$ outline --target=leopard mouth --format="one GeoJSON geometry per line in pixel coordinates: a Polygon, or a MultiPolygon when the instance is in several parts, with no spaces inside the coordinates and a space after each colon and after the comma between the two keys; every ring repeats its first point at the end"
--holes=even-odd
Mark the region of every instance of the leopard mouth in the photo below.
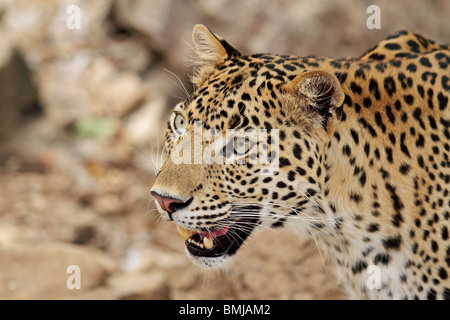
{"type": "Polygon", "coordinates": [[[229,256],[234,255],[250,235],[258,223],[258,218],[243,218],[233,220],[224,228],[206,231],[189,230],[179,226],[177,226],[177,231],[184,238],[187,251],[193,256],[198,257],[211,258],[215,258],[227,255],[229,256]]]}

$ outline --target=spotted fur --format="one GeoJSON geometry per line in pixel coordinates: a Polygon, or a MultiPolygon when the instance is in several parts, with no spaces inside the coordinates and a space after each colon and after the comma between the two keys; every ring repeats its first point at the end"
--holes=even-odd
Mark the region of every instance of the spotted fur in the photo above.
{"type": "MultiPolygon", "coordinates": [[[[193,81],[197,90],[176,107],[168,125],[166,149],[170,152],[184,137],[174,138],[173,122],[175,114],[182,114],[187,120],[186,131],[193,132],[194,121],[202,121],[205,129],[214,128],[219,132],[235,128],[279,130],[279,171],[273,175],[263,175],[259,165],[183,164],[175,165],[169,156],[159,173],[153,189],[165,195],[188,201],[189,205],[171,214],[170,218],[185,228],[199,230],[216,229],[231,221],[230,217],[242,214],[257,216],[256,230],[283,226],[296,232],[310,234],[336,262],[341,284],[346,288],[351,298],[423,299],[450,299],[450,198],[449,194],[450,176],[449,146],[450,136],[450,52],[448,46],[441,46],[419,35],[403,31],[391,36],[357,59],[336,59],[265,54],[242,55],[221,38],[202,26],[195,26],[193,39],[196,45],[197,59],[193,81]],[[369,284],[373,264],[380,270],[380,288],[372,288],[369,284]]],[[[212,259],[201,259],[200,264],[216,266],[227,259],[221,258],[219,263],[212,259]]]]}

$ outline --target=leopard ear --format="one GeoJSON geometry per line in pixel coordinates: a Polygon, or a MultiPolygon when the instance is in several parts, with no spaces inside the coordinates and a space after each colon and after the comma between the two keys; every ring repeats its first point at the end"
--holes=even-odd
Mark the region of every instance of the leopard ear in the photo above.
{"type": "Polygon", "coordinates": [[[327,119],[332,113],[337,113],[336,109],[342,106],[345,96],[342,88],[336,76],[326,71],[320,70],[316,70],[312,71],[308,71],[296,77],[289,82],[281,86],[281,90],[286,93],[293,96],[301,101],[300,104],[310,109],[321,117],[322,123],[326,125],[327,119]]]}
{"type": "Polygon", "coordinates": [[[230,58],[240,56],[240,53],[219,36],[211,32],[208,28],[199,24],[194,27],[192,36],[195,47],[195,56],[193,60],[194,68],[194,75],[192,80],[195,86],[199,87],[215,69],[220,64],[230,58]]]}
{"type": "Polygon", "coordinates": [[[318,70],[308,71],[296,77],[292,80],[281,87],[282,91],[294,95],[308,103],[311,106],[320,111],[324,111],[327,109],[340,107],[344,100],[345,96],[342,88],[336,76],[326,71],[318,70]]]}

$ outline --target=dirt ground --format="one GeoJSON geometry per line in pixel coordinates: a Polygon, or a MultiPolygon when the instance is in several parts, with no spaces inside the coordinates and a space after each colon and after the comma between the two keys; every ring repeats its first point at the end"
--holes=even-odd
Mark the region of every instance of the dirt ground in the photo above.
{"type": "Polygon", "coordinates": [[[204,270],[192,265],[184,253],[184,244],[173,224],[159,221],[150,193],[155,166],[160,165],[165,123],[171,109],[184,96],[175,73],[189,90],[188,74],[192,71],[183,59],[191,53],[190,33],[195,23],[202,23],[224,37],[244,53],[266,52],[303,55],[324,55],[337,58],[358,56],[388,35],[405,28],[444,43],[450,39],[448,24],[450,1],[373,1],[381,10],[381,29],[369,30],[366,26],[368,3],[363,1],[338,2],[333,0],[316,1],[264,0],[234,1],[230,0],[134,0],[70,1],[0,0],[0,299],[346,299],[333,273],[333,265],[314,244],[281,230],[261,232],[252,236],[227,270],[204,270]],[[70,27],[77,9],[81,16],[80,29],[70,27]]]}
{"type": "MultiPolygon", "coordinates": [[[[324,264],[314,244],[298,242],[294,235],[280,231],[266,231],[255,235],[241,251],[231,267],[221,271],[206,271],[192,265],[184,253],[184,244],[171,223],[159,222],[152,203],[149,203],[149,179],[133,169],[115,170],[99,177],[99,182],[108,185],[109,191],[122,195],[121,201],[126,202],[120,207],[110,208],[108,196],[101,193],[93,197],[87,196],[76,191],[70,178],[63,174],[40,168],[31,168],[16,159],[9,159],[0,174],[1,183],[0,188],[0,209],[2,221],[0,228],[0,267],[0,298],[54,298],[155,299],[330,299],[343,298],[342,292],[338,288],[329,263],[324,264]],[[90,259],[108,259],[108,265],[102,273],[87,276],[86,286],[80,290],[70,291],[65,287],[66,269],[70,260],[71,249],[42,250],[49,244],[62,243],[66,246],[92,250],[90,259]],[[57,261],[57,265],[49,269],[46,264],[35,260],[41,257],[57,261]],[[114,181],[118,182],[122,179],[120,190],[113,190],[114,181]],[[28,279],[35,277],[34,284],[25,283],[24,279],[28,279]],[[29,255],[28,250],[38,250],[36,255],[29,255]],[[19,255],[10,253],[12,249],[23,253],[19,255]],[[59,272],[58,277],[54,277],[54,272],[59,272]]],[[[91,273],[81,267],[83,284],[84,272],[91,273]]]]}

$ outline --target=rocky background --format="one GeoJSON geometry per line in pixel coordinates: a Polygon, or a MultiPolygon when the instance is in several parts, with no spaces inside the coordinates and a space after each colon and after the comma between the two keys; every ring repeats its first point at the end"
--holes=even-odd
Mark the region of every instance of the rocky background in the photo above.
{"type": "Polygon", "coordinates": [[[195,23],[204,23],[244,53],[266,52],[303,55],[325,55],[338,58],[358,56],[387,35],[401,29],[408,29],[443,43],[450,43],[450,1],[364,1],[252,0],[242,1],[220,0],[97,0],[0,0],[0,299],[336,299],[345,298],[333,273],[333,267],[311,242],[298,241],[293,235],[281,231],[260,233],[252,238],[229,269],[221,271],[205,271],[192,266],[183,253],[183,243],[172,224],[159,222],[149,191],[154,177],[154,168],[160,164],[165,120],[175,102],[185,97],[174,74],[191,90],[188,78],[191,69],[183,59],[190,55],[191,31],[195,23]],[[381,30],[370,30],[366,27],[367,7],[375,3],[381,7],[381,30]],[[69,290],[65,284],[68,278],[67,267],[78,265],[81,271],[81,290],[69,290]],[[68,9],[72,4],[80,8],[81,28],[72,30],[67,27],[68,9]]]}

